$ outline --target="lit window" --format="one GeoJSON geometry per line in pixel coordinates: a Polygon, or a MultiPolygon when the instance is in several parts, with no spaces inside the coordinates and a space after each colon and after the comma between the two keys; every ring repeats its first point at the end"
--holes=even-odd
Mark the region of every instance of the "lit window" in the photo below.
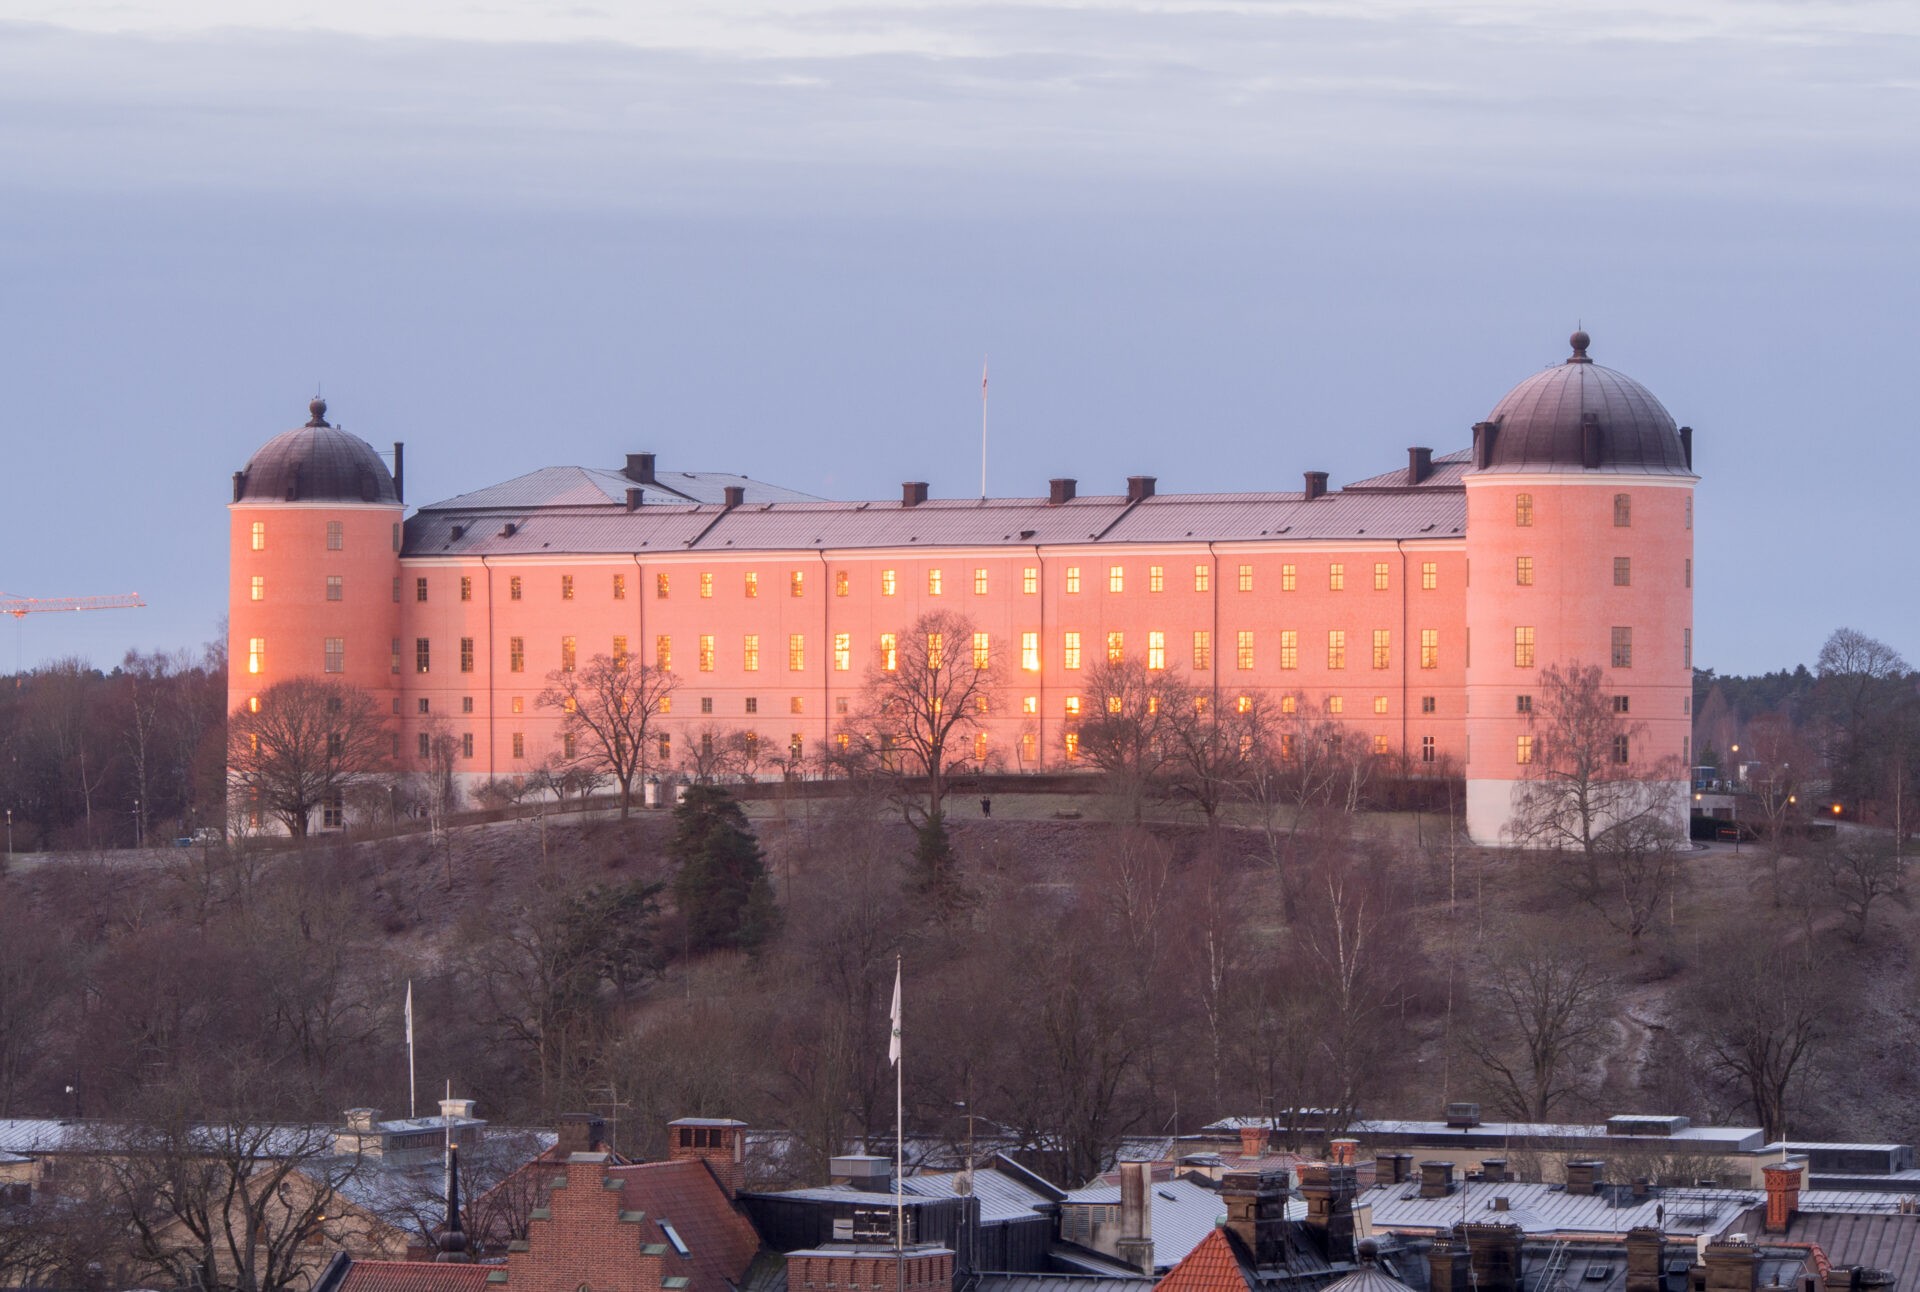
{"type": "Polygon", "coordinates": [[[804,635],[800,634],[790,634],[788,648],[789,671],[805,671],[805,658],[804,635]]]}
{"type": "Polygon", "coordinates": [[[1203,564],[1196,564],[1194,571],[1194,591],[1204,593],[1210,591],[1210,574],[1209,567],[1203,564]]]}
{"type": "Polygon", "coordinates": [[[1154,593],[1164,592],[1164,566],[1152,565],[1149,569],[1149,592],[1154,593]]]}
{"type": "Polygon", "coordinates": [[[424,577],[416,577],[416,602],[423,603],[428,601],[428,579],[424,577]]]}
{"type": "Polygon", "coordinates": [[[569,732],[562,735],[562,746],[563,758],[572,759],[577,755],[577,741],[574,733],[569,732]]]}
{"type": "Polygon", "coordinates": [[[1516,626],[1514,633],[1514,666],[1520,668],[1534,668],[1535,635],[1533,626],[1516,626]]]}
{"type": "Polygon", "coordinates": [[[698,640],[698,671],[705,672],[712,672],[715,668],[715,640],[712,634],[702,634],[698,640]]]}
{"type": "Polygon", "coordinates": [[[1423,562],[1421,569],[1421,584],[1422,590],[1437,590],[1437,562],[1423,562]]]}
{"type": "Polygon", "coordinates": [[[264,600],[264,589],[265,581],[264,576],[256,575],[251,577],[250,584],[250,599],[257,602],[264,600]]]}
{"type": "Polygon", "coordinates": [[[1389,754],[1389,744],[1387,734],[1375,734],[1373,738],[1373,752],[1376,756],[1389,754]]]}
{"type": "Polygon", "coordinates": [[[836,747],[843,753],[850,749],[851,739],[849,733],[843,732],[839,732],[834,736],[836,747]]]}
{"type": "Polygon", "coordinates": [[[1022,702],[1022,713],[1031,716],[1038,714],[1038,696],[1024,696],[1022,702]]]}
{"type": "Polygon", "coordinates": [[[343,601],[343,577],[337,576],[327,576],[326,583],[326,600],[333,602],[343,601]]]}
{"type": "Polygon", "coordinates": [[[1424,670],[1437,668],[1438,649],[1438,633],[1436,629],[1421,629],[1420,666],[1424,670]]]}
{"type": "Polygon", "coordinates": [[[743,668],[747,671],[759,671],[759,636],[755,634],[744,634],[743,639],[743,668]]]}
{"type": "Polygon", "coordinates": [[[576,659],[576,639],[572,636],[562,636],[561,641],[561,671],[570,673],[575,671],[576,659]]]}
{"type": "Polygon", "coordinates": [[[1529,734],[1523,734],[1516,737],[1516,763],[1522,765],[1530,764],[1533,760],[1534,746],[1534,737],[1529,734]]]}
{"type": "Polygon", "coordinates": [[[1344,669],[1346,653],[1345,630],[1329,630],[1327,636],[1327,668],[1332,669],[1344,669]]]}
{"type": "Polygon", "coordinates": [[[1515,496],[1515,522],[1518,527],[1529,527],[1533,525],[1534,517],[1533,499],[1530,493],[1520,493],[1515,496]]]}
{"type": "Polygon", "coordinates": [[[1386,669],[1390,667],[1390,630],[1376,629],[1373,633],[1373,668],[1378,669],[1386,669]]]}
{"type": "Polygon", "coordinates": [[[1613,522],[1615,527],[1629,527],[1631,523],[1631,501],[1630,494],[1620,493],[1613,496],[1613,522]]]}
{"type": "Polygon", "coordinates": [[[1081,634],[1077,632],[1068,632],[1064,634],[1063,655],[1063,667],[1068,670],[1078,670],[1081,666],[1081,634]]]}
{"type": "MultiPolygon", "coordinates": [[[[1251,592],[1253,588],[1253,566],[1249,564],[1242,564],[1238,566],[1237,579],[1237,585],[1240,592],[1251,592]]],[[[1285,580],[1286,571],[1290,571],[1292,567],[1283,567],[1283,590],[1292,590],[1285,580]]]]}
{"type": "Polygon", "coordinates": [[[1023,567],[1023,593],[1027,595],[1036,594],[1038,589],[1038,567],[1023,567]]]}
{"type": "Polygon", "coordinates": [[[881,590],[883,596],[894,596],[897,590],[897,577],[895,569],[883,569],[881,573],[881,590]]]}
{"type": "Polygon", "coordinates": [[[658,712],[662,714],[668,714],[672,712],[672,694],[664,694],[659,697],[658,712]]]}
{"type": "Polygon", "coordinates": [[[1327,697],[1324,703],[1324,709],[1326,713],[1337,716],[1344,714],[1344,700],[1342,696],[1335,695],[1327,697]]]}
{"type": "Polygon", "coordinates": [[[984,567],[975,567],[973,574],[973,590],[976,595],[986,595],[988,591],[988,570],[984,567]]]}
{"type": "MultiPolygon", "coordinates": [[[[1252,697],[1243,694],[1237,697],[1235,705],[1237,712],[1244,714],[1251,712],[1253,706],[1252,697]]],[[[1292,703],[1293,697],[1288,696],[1283,704],[1283,712],[1293,713],[1292,703]]]]}
{"type": "Polygon", "coordinates": [[[473,673],[475,666],[475,639],[471,637],[461,637],[459,641],[459,651],[460,655],[459,670],[463,673],[473,673]]]}
{"type": "Polygon", "coordinates": [[[804,589],[805,571],[796,569],[790,572],[789,587],[790,597],[799,598],[804,596],[804,589]]]}
{"type": "Polygon", "coordinates": [[[939,569],[935,568],[927,570],[927,590],[929,595],[934,596],[943,595],[943,572],[939,569]]]}
{"type": "Polygon", "coordinates": [[[671,578],[669,572],[657,572],[656,577],[656,599],[668,599],[670,595],[671,578]]]}
{"type": "Polygon", "coordinates": [[[1630,558],[1622,556],[1613,558],[1613,580],[1614,586],[1630,586],[1631,580],[1630,558]]]}
{"type": "Polygon", "coordinates": [[[1150,631],[1148,645],[1148,668],[1152,670],[1163,670],[1166,666],[1166,658],[1165,633],[1160,631],[1150,631]]]}
{"type": "Polygon", "coordinates": [[[614,573],[611,577],[611,586],[612,600],[625,600],[626,583],[624,573],[614,573]]]}
{"type": "Polygon", "coordinates": [[[1516,561],[1516,585],[1531,586],[1534,581],[1534,559],[1530,556],[1517,556],[1516,561]]]}
{"type": "Polygon", "coordinates": [[[1632,628],[1615,626],[1611,630],[1611,666],[1617,668],[1627,668],[1632,666],[1632,628]]]}
{"type": "Polygon", "coordinates": [[[1081,712],[1081,699],[1077,696],[1068,696],[1065,701],[1065,712],[1068,717],[1078,716],[1081,712]]]}
{"type": "Polygon", "coordinates": [[[1421,762],[1426,763],[1433,763],[1436,759],[1436,750],[1435,739],[1432,735],[1421,736],[1421,762]]]}
{"type": "Polygon", "coordinates": [[[1039,636],[1037,632],[1022,633],[1022,671],[1039,671],[1040,665],[1039,636]]]}
{"type": "Polygon", "coordinates": [[[835,671],[849,671],[851,666],[851,633],[837,633],[834,638],[834,645],[833,650],[835,671]]]}
{"type": "Polygon", "coordinates": [[[1119,631],[1109,631],[1106,636],[1106,655],[1109,663],[1120,663],[1124,657],[1124,634],[1119,631]]]}
{"type": "Polygon", "coordinates": [[[835,596],[840,597],[848,596],[850,591],[850,576],[848,571],[843,569],[835,571],[835,596]]]}
{"type": "Polygon", "coordinates": [[[324,672],[337,674],[344,672],[344,638],[333,637],[324,639],[324,672]]]}
{"type": "MultiPolygon", "coordinates": [[[[1124,706],[1123,697],[1116,695],[1112,695],[1107,698],[1107,709],[1110,714],[1119,715],[1122,711],[1124,706]]],[[[1149,698],[1149,713],[1156,712],[1156,707],[1152,698],[1149,698]]]]}
{"type": "Polygon", "coordinates": [[[749,571],[744,573],[744,595],[749,598],[757,598],[758,590],[757,572],[749,571]]]}
{"type": "Polygon", "coordinates": [[[511,698],[510,705],[511,712],[515,714],[520,714],[525,711],[524,702],[524,696],[515,695],[511,698]]]}
{"type": "Polygon", "coordinates": [[[672,645],[671,634],[657,634],[656,639],[656,668],[662,671],[670,671],[672,666],[672,645]]]}
{"type": "Polygon", "coordinates": [[[514,731],[511,735],[511,756],[516,759],[525,759],[525,740],[524,733],[514,731]]]}
{"type": "Polygon", "coordinates": [[[976,670],[986,670],[990,665],[990,654],[989,635],[984,632],[974,632],[972,639],[972,646],[973,664],[976,670]]]}
{"type": "Polygon", "coordinates": [[[1298,666],[1298,630],[1283,630],[1280,635],[1280,669],[1285,670],[1295,670],[1298,666]]]}
{"type": "Polygon", "coordinates": [[[976,762],[982,762],[986,759],[988,751],[988,736],[983,732],[975,734],[973,742],[973,756],[976,762]]]}
{"type": "Polygon", "coordinates": [[[524,637],[516,637],[509,638],[509,656],[510,672],[515,673],[525,672],[525,658],[524,637]]]}
{"type": "Polygon", "coordinates": [[[896,635],[892,633],[885,633],[880,635],[879,642],[879,650],[881,658],[881,667],[883,671],[897,671],[898,666],[897,645],[896,635]]]}
{"type": "MultiPolygon", "coordinates": [[[[790,713],[798,715],[804,713],[804,697],[798,696],[794,696],[790,698],[790,713]]],[[[789,743],[798,743],[797,736],[795,741],[789,743]]]]}
{"type": "Polygon", "coordinates": [[[1373,710],[1376,715],[1386,715],[1389,711],[1389,701],[1387,696],[1375,696],[1373,703],[1373,710]]]}
{"type": "Polygon", "coordinates": [[[1065,755],[1070,760],[1078,758],[1079,738],[1077,733],[1070,732],[1065,735],[1064,742],[1065,755]]]}
{"type": "Polygon", "coordinates": [[[426,638],[417,638],[415,645],[415,657],[416,673],[425,674],[430,672],[430,640],[426,638]]]}
{"type": "MultiPolygon", "coordinates": [[[[1297,695],[1290,694],[1282,697],[1280,706],[1282,714],[1292,714],[1297,711],[1298,699],[1297,695]]],[[[1241,697],[1241,706],[1243,713],[1251,707],[1246,697],[1241,697]]]]}
{"type": "Polygon", "coordinates": [[[1110,593],[1124,593],[1124,567],[1117,565],[1109,567],[1108,584],[1110,593]]]}
{"type": "Polygon", "coordinates": [[[1329,589],[1336,591],[1344,589],[1344,563],[1330,563],[1328,579],[1329,589]]]}
{"type": "Polygon", "coordinates": [[[1375,563],[1373,569],[1373,584],[1374,590],[1390,590],[1390,580],[1389,563],[1375,563]]]}
{"type": "Polygon", "coordinates": [[[561,600],[574,600],[574,575],[561,575],[561,600]]]}
{"type": "Polygon", "coordinates": [[[1192,656],[1194,670],[1205,670],[1211,668],[1211,639],[1210,632],[1205,630],[1197,630],[1193,633],[1192,656]]]}
{"type": "Polygon", "coordinates": [[[699,597],[709,600],[713,595],[713,574],[709,571],[704,571],[699,574],[699,597]]]}
{"type": "Polygon", "coordinates": [[[628,638],[623,635],[617,635],[612,638],[612,659],[616,668],[626,668],[628,656],[628,638]]]}
{"type": "Polygon", "coordinates": [[[470,602],[472,598],[472,580],[470,576],[461,576],[459,583],[459,597],[462,602],[470,602]]]}
{"type": "Polygon", "coordinates": [[[254,521],[251,526],[251,549],[255,551],[261,551],[265,549],[266,543],[266,527],[264,521],[254,521]]]}
{"type": "Polygon", "coordinates": [[[928,633],[926,639],[926,657],[927,667],[931,670],[938,671],[944,664],[943,644],[943,635],[939,633],[928,633]]]}
{"type": "Polygon", "coordinates": [[[989,701],[989,697],[983,693],[975,697],[975,712],[983,715],[988,713],[991,707],[989,701]]]}
{"type": "Polygon", "coordinates": [[[1241,670],[1251,670],[1254,666],[1254,643],[1255,635],[1252,630],[1241,630],[1237,632],[1236,647],[1236,667],[1241,670]]]}
{"type": "Polygon", "coordinates": [[[1076,566],[1068,566],[1065,572],[1065,592],[1070,593],[1078,593],[1080,589],[1080,568],[1076,566]]]}

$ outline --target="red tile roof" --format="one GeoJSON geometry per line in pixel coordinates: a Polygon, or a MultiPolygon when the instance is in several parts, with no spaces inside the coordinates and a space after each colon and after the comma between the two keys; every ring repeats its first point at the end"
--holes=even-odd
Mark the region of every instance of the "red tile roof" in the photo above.
{"type": "Polygon", "coordinates": [[[469,1264],[439,1264],[428,1262],[357,1260],[352,1263],[337,1292],[485,1292],[492,1267],[469,1264]]]}
{"type": "Polygon", "coordinates": [[[1248,1292],[1249,1285],[1238,1257],[1230,1243],[1226,1229],[1216,1228],[1155,1285],[1154,1292],[1248,1292]]]}

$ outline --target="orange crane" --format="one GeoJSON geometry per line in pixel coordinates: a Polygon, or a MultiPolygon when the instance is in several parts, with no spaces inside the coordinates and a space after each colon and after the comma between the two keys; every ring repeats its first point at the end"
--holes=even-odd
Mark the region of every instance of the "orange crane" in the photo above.
{"type": "Polygon", "coordinates": [[[146,603],[140,599],[139,593],[106,596],[57,598],[20,598],[0,593],[0,611],[21,620],[30,613],[143,608],[146,603]]]}

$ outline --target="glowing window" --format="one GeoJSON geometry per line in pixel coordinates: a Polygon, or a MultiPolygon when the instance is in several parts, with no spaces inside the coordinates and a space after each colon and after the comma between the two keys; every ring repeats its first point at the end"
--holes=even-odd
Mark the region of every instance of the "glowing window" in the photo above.
{"type": "Polygon", "coordinates": [[[1079,738],[1077,733],[1069,732],[1064,737],[1065,756],[1070,760],[1077,759],[1079,751],[1079,738]]]}
{"type": "Polygon", "coordinates": [[[459,597],[462,602],[470,602],[472,598],[472,580],[470,576],[461,576],[459,582],[459,597]]]}
{"type": "Polygon", "coordinates": [[[713,574],[709,571],[704,571],[699,574],[699,597],[708,599],[712,598],[714,589],[713,574]]]}
{"type": "MultiPolygon", "coordinates": [[[[1237,579],[1237,585],[1240,592],[1251,592],[1253,588],[1253,566],[1249,564],[1242,564],[1238,566],[1237,579]]],[[[1283,577],[1283,590],[1292,590],[1285,582],[1283,577]]],[[[1285,571],[1292,567],[1283,567],[1283,576],[1285,571]]]]}
{"type": "Polygon", "coordinates": [[[837,633],[834,638],[833,654],[835,671],[849,671],[851,666],[851,633],[837,633]]]}
{"type": "Polygon", "coordinates": [[[805,571],[801,570],[793,570],[790,572],[789,585],[790,597],[799,598],[804,596],[805,571]]]}
{"type": "Polygon", "coordinates": [[[1534,559],[1530,556],[1517,556],[1516,561],[1516,585],[1531,586],[1534,582],[1534,559]]]}
{"type": "Polygon", "coordinates": [[[1148,573],[1149,585],[1149,592],[1154,593],[1164,592],[1164,566],[1151,565],[1148,573]]]}
{"type": "Polygon", "coordinates": [[[1375,696],[1373,703],[1373,710],[1376,715],[1386,715],[1389,711],[1389,701],[1387,696],[1375,696]]]}
{"type": "Polygon", "coordinates": [[[1241,670],[1251,670],[1254,666],[1254,632],[1250,630],[1239,630],[1236,636],[1236,667],[1241,670]]]}
{"type": "Polygon", "coordinates": [[[1022,671],[1039,671],[1040,665],[1039,636],[1037,632],[1028,632],[1021,635],[1022,671]]]}
{"type": "Polygon", "coordinates": [[[1065,701],[1065,712],[1069,717],[1078,716],[1081,712],[1081,699],[1077,696],[1068,696],[1065,701]]]}
{"type": "Polygon", "coordinates": [[[523,591],[521,575],[509,577],[509,592],[510,600],[517,601],[521,600],[523,591]]]}
{"type": "Polygon", "coordinates": [[[1344,700],[1342,696],[1334,695],[1326,698],[1324,702],[1324,711],[1331,715],[1342,715],[1344,711],[1344,700]]]}
{"type": "Polygon", "coordinates": [[[251,549],[255,551],[264,550],[266,545],[266,527],[264,521],[254,521],[251,526],[251,549]]]}
{"type": "Polygon", "coordinates": [[[1068,566],[1065,572],[1065,592],[1070,593],[1078,593],[1080,589],[1080,568],[1076,566],[1068,566]]]}
{"type": "Polygon", "coordinates": [[[760,650],[758,634],[744,634],[743,639],[743,668],[747,671],[758,671],[760,650]]]}
{"type": "Polygon", "coordinates": [[[1421,590],[1437,590],[1437,562],[1423,562],[1421,569],[1421,590]]]}
{"type": "Polygon", "coordinates": [[[624,573],[614,573],[611,577],[611,584],[612,600],[625,600],[626,584],[624,573]]]}
{"type": "Polygon", "coordinates": [[[1109,663],[1120,663],[1124,657],[1124,634],[1119,631],[1109,631],[1106,636],[1106,655],[1109,663]]]}
{"type": "Polygon", "coordinates": [[[758,592],[758,583],[757,572],[749,571],[744,573],[744,595],[749,598],[757,598],[758,592]]]}
{"type": "Polygon", "coordinates": [[[1534,668],[1535,648],[1535,629],[1531,626],[1516,626],[1514,633],[1514,666],[1520,668],[1534,668]]]}
{"type": "Polygon", "coordinates": [[[927,571],[927,590],[929,596],[938,596],[943,594],[943,571],[934,567],[927,571]]]}
{"type": "Polygon", "coordinates": [[[879,642],[879,650],[881,658],[881,668],[885,671],[897,671],[898,666],[897,645],[897,636],[892,633],[885,633],[880,635],[879,642]]]}
{"type": "Polygon", "coordinates": [[[1534,513],[1533,500],[1530,493],[1520,493],[1515,496],[1515,525],[1521,527],[1531,527],[1534,522],[1534,513]]]}
{"type": "Polygon", "coordinates": [[[662,671],[669,671],[672,667],[672,640],[670,634],[658,634],[656,638],[656,668],[662,671]]]}
{"type": "Polygon", "coordinates": [[[984,567],[975,567],[973,575],[973,590],[976,595],[986,595],[988,591],[988,570],[984,567]]]}
{"type": "Polygon", "coordinates": [[[835,595],[840,598],[849,595],[850,587],[850,579],[849,572],[843,569],[835,571],[835,595]]]}
{"type": "Polygon", "coordinates": [[[1280,635],[1280,669],[1285,670],[1294,670],[1298,668],[1298,630],[1283,630],[1280,635]]]}
{"type": "Polygon", "coordinates": [[[1438,649],[1438,633],[1436,629],[1422,629],[1420,640],[1420,668],[1425,669],[1437,669],[1438,649]]]}
{"type": "Polygon", "coordinates": [[[624,635],[615,635],[612,639],[612,659],[616,668],[625,668],[628,660],[628,638],[624,635]]]}
{"type": "Polygon", "coordinates": [[[1036,594],[1038,589],[1038,567],[1023,567],[1023,593],[1029,595],[1036,594]]]}
{"type": "Polygon", "coordinates": [[[575,671],[576,661],[576,639],[572,636],[562,636],[561,641],[561,671],[570,673],[575,671]]]}
{"type": "Polygon", "coordinates": [[[1529,764],[1533,761],[1534,747],[1534,737],[1529,734],[1523,734],[1516,737],[1516,764],[1523,765],[1529,764]]]}
{"type": "Polygon", "coordinates": [[[881,591],[883,596],[892,596],[896,594],[897,588],[897,572],[893,569],[883,569],[881,573],[881,591]]]}
{"type": "Polygon", "coordinates": [[[250,599],[257,602],[264,600],[264,589],[265,581],[264,576],[256,575],[251,577],[250,584],[250,599]]]}
{"type": "Polygon", "coordinates": [[[1166,666],[1166,656],[1165,633],[1160,631],[1150,631],[1148,637],[1148,669],[1153,670],[1163,670],[1166,666]]]}
{"type": "Polygon", "coordinates": [[[804,671],[805,667],[804,634],[789,634],[788,650],[789,671],[804,671]]]}
{"type": "Polygon", "coordinates": [[[1022,703],[1022,713],[1029,716],[1036,715],[1038,711],[1038,696],[1023,696],[1022,703]]]}
{"type": "Polygon", "coordinates": [[[509,658],[510,672],[515,673],[525,672],[525,653],[524,638],[515,636],[509,638],[509,658]]]}
{"type": "Polygon", "coordinates": [[[1389,563],[1375,563],[1373,569],[1373,586],[1375,590],[1390,590],[1390,576],[1389,563]]]}
{"type": "Polygon", "coordinates": [[[1327,637],[1327,668],[1332,669],[1344,669],[1346,654],[1346,635],[1344,630],[1329,630],[1327,637]]]}
{"type": "Polygon", "coordinates": [[[1344,590],[1344,563],[1330,563],[1329,567],[1328,582],[1329,590],[1344,590]]]}
{"type": "Polygon", "coordinates": [[[715,670],[715,637],[710,634],[699,635],[698,643],[697,662],[698,671],[711,672],[715,670]]]}
{"type": "Polygon", "coordinates": [[[1211,636],[1208,630],[1197,630],[1193,632],[1192,655],[1192,667],[1197,670],[1205,670],[1211,668],[1211,636]]]}
{"type": "Polygon", "coordinates": [[[1194,591],[1204,593],[1210,591],[1210,571],[1207,565],[1197,563],[1194,569],[1194,591]]]}
{"type": "Polygon", "coordinates": [[[1373,738],[1373,753],[1378,756],[1388,754],[1389,750],[1388,737],[1384,734],[1375,734],[1373,738]]]}
{"type": "Polygon", "coordinates": [[[1068,632],[1064,634],[1063,653],[1063,668],[1070,670],[1078,670],[1081,666],[1081,634],[1077,632],[1068,632]]]}
{"type": "Polygon", "coordinates": [[[1109,567],[1108,584],[1110,593],[1124,593],[1124,567],[1117,565],[1109,567]]]}
{"type": "Polygon", "coordinates": [[[670,594],[671,581],[669,572],[657,572],[655,581],[656,589],[656,599],[668,599],[670,594]]]}
{"type": "Polygon", "coordinates": [[[972,636],[972,646],[973,664],[976,670],[986,670],[990,664],[989,634],[983,632],[975,632],[972,636]]]}
{"type": "Polygon", "coordinates": [[[1372,660],[1374,669],[1386,669],[1390,667],[1391,646],[1390,641],[1390,630],[1376,629],[1372,635],[1372,660]]]}
{"type": "MultiPolygon", "coordinates": [[[[561,575],[561,600],[574,600],[574,575],[561,575]]],[[[425,600],[424,594],[418,599],[425,600]]]]}

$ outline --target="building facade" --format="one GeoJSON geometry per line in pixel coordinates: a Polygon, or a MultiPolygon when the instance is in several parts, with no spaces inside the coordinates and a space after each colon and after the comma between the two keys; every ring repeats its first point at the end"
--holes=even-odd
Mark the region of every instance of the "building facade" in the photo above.
{"type": "Polygon", "coordinates": [[[1647,776],[1690,759],[1692,438],[1641,385],[1588,359],[1586,334],[1575,333],[1571,357],[1513,387],[1458,453],[1412,448],[1405,466],[1330,490],[1325,473],[1306,471],[1300,490],[1167,495],[1152,476],[1129,476],[1124,493],[1083,495],[1074,479],[1053,479],[1045,496],[946,500],[909,481],[898,500],[835,503],[737,475],[662,470],[651,453],[630,453],[622,470],[552,467],[406,513],[399,444],[392,472],[368,444],[329,425],[317,399],[307,425],[273,438],[234,478],[230,520],[231,706],[249,705],[272,682],[299,675],[333,677],[369,691],[392,713],[399,766],[424,766],[431,730],[454,735],[463,782],[527,774],[558,752],[560,714],[536,704],[549,674],[603,655],[636,655],[678,677],[653,758],[677,767],[690,741],[741,729],[769,750],[828,750],[858,703],[865,677],[923,612],[951,609],[973,621],[972,656],[996,662],[1003,680],[970,750],[980,765],[1012,771],[1069,768],[1085,669],[1109,657],[1180,671],[1216,705],[1260,693],[1340,719],[1355,737],[1416,773],[1465,770],[1470,834],[1497,842],[1528,764],[1531,695],[1548,663],[1597,663],[1636,735],[1620,753],[1626,774],[1647,776]]]}

